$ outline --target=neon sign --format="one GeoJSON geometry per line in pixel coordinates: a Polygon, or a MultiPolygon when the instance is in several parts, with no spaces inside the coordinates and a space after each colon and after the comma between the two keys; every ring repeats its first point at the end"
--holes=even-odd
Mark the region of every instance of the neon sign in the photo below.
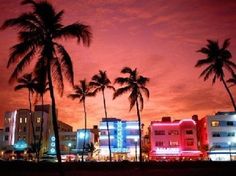
{"type": "Polygon", "coordinates": [[[157,154],[179,154],[180,153],[180,149],[178,148],[157,148],[156,151],[157,154]]]}
{"type": "Polygon", "coordinates": [[[19,151],[25,150],[28,146],[28,145],[24,140],[20,140],[18,141],[14,144],[14,148],[19,151]]]}

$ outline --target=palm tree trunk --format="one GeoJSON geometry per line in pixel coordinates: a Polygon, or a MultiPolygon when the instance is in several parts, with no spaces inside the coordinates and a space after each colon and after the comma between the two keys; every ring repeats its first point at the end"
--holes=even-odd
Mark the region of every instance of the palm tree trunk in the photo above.
{"type": "Polygon", "coordinates": [[[110,134],[108,121],[107,114],[106,106],[105,95],[104,90],[102,90],[103,98],[104,109],[105,113],[106,123],[108,135],[108,141],[109,155],[109,160],[111,163],[112,159],[111,152],[110,137],[110,134]]]}
{"type": "Polygon", "coordinates": [[[223,76],[222,81],[223,83],[226,89],[226,90],[230,97],[232,104],[234,108],[235,113],[236,111],[236,106],[232,95],[224,79],[224,78],[223,76]]]}
{"type": "Polygon", "coordinates": [[[31,96],[31,92],[29,89],[28,93],[29,107],[30,105],[29,109],[30,107],[30,120],[32,129],[33,139],[33,145],[35,150],[36,156],[36,160],[37,158],[37,152],[36,139],[34,127],[34,120],[32,114],[32,109],[31,96]]]}
{"type": "Polygon", "coordinates": [[[48,74],[49,88],[51,100],[52,106],[52,121],[55,138],[56,150],[57,159],[59,164],[60,169],[61,169],[60,164],[61,166],[61,158],[60,145],[59,136],[57,120],[56,107],[54,93],[52,81],[51,74],[50,64],[48,67],[48,74]]]}
{"type": "Polygon", "coordinates": [[[38,151],[38,159],[39,161],[39,157],[41,148],[42,144],[41,146],[42,140],[43,127],[44,119],[44,110],[43,112],[44,108],[44,101],[43,94],[41,94],[42,104],[42,112],[41,117],[40,132],[40,136],[38,144],[39,145],[38,148],[39,146],[38,151]]]}
{"type": "Polygon", "coordinates": [[[139,108],[138,100],[136,100],[137,115],[138,117],[139,133],[139,161],[142,162],[142,139],[141,124],[141,120],[139,108]]]}
{"type": "Polygon", "coordinates": [[[85,99],[83,101],[84,115],[84,119],[85,125],[84,123],[85,127],[85,132],[83,142],[82,159],[82,162],[84,162],[84,156],[85,146],[85,142],[87,131],[87,116],[86,112],[85,99]]]}

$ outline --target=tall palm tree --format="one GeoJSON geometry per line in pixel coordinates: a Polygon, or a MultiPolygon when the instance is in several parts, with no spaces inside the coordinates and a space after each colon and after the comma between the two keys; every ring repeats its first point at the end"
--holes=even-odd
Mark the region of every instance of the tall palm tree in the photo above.
{"type": "MultiPolygon", "coordinates": [[[[33,135],[33,141],[32,145],[34,146],[36,145],[36,141],[35,141],[36,139],[34,126],[32,112],[32,104],[31,100],[34,92],[35,92],[35,88],[37,83],[36,80],[37,82],[36,78],[33,78],[33,74],[31,73],[27,73],[22,76],[22,77],[17,79],[18,84],[19,83],[16,87],[15,85],[15,91],[17,91],[23,89],[28,89],[28,99],[29,103],[30,117],[31,126],[33,135]]],[[[36,154],[37,156],[37,151],[36,154]]]]}
{"type": "Polygon", "coordinates": [[[37,156],[36,156],[38,161],[39,161],[41,146],[42,146],[43,132],[44,115],[44,95],[48,90],[49,92],[49,84],[50,83],[46,82],[46,75],[41,74],[41,77],[37,77],[37,82],[35,87],[36,97],[36,101],[37,103],[39,96],[41,99],[41,104],[42,108],[41,113],[40,130],[39,140],[38,141],[36,149],[37,151],[37,156]]]}
{"type": "Polygon", "coordinates": [[[84,122],[85,132],[83,142],[82,159],[82,163],[84,160],[84,154],[86,146],[85,147],[85,142],[87,131],[87,120],[86,103],[86,97],[92,96],[94,95],[91,91],[89,85],[86,81],[86,79],[82,80],[80,80],[80,85],[75,85],[74,88],[74,93],[69,95],[68,96],[68,97],[74,99],[72,100],[77,99],[79,99],[80,104],[81,102],[83,103],[84,115],[84,122]]]}
{"type": "Polygon", "coordinates": [[[227,83],[231,83],[232,84],[227,87],[230,87],[235,86],[236,84],[236,74],[234,73],[233,73],[231,78],[227,80],[227,83]]]}
{"type": "Polygon", "coordinates": [[[64,11],[57,12],[49,2],[43,0],[43,1],[36,2],[33,0],[22,0],[22,5],[28,4],[32,6],[32,11],[22,14],[18,17],[6,20],[3,24],[1,28],[4,29],[8,27],[18,27],[18,35],[19,43],[15,45],[11,48],[10,55],[7,66],[8,67],[13,64],[17,64],[15,69],[10,78],[10,82],[14,81],[26,66],[35,58],[38,58],[34,70],[37,76],[39,74],[38,70],[45,70],[49,84],[50,95],[52,107],[52,122],[54,131],[56,147],[56,154],[59,163],[61,163],[61,156],[59,140],[57,119],[56,110],[56,106],[53,85],[53,79],[57,85],[60,95],[62,95],[64,87],[63,81],[65,76],[72,85],[73,85],[74,74],[72,61],[70,56],[62,44],[58,41],[63,38],[76,38],[79,43],[83,42],[84,46],[89,46],[92,37],[89,26],[79,23],[75,23],[65,26],[62,23],[62,18],[64,11]]]}
{"type": "Polygon", "coordinates": [[[142,93],[144,93],[147,98],[149,98],[149,91],[146,87],[146,85],[149,81],[149,78],[139,75],[137,69],[132,70],[132,69],[128,67],[124,67],[121,71],[121,73],[126,74],[128,74],[128,77],[119,77],[115,79],[115,85],[116,83],[118,84],[122,86],[123,86],[115,91],[113,98],[114,99],[119,96],[124,94],[130,92],[129,99],[128,97],[130,104],[130,112],[134,106],[135,104],[136,106],[136,108],[139,126],[139,161],[142,162],[142,140],[141,142],[142,137],[141,126],[142,126],[141,121],[141,116],[140,111],[142,111],[144,106],[144,102],[142,93]]]}
{"type": "Polygon", "coordinates": [[[92,80],[89,85],[93,87],[94,89],[94,94],[95,96],[98,92],[102,92],[103,100],[104,110],[106,121],[107,130],[108,136],[108,140],[109,156],[109,160],[111,163],[112,159],[111,152],[110,135],[108,120],[106,104],[105,93],[105,89],[107,88],[115,91],[115,89],[112,85],[111,87],[111,82],[108,77],[106,73],[106,71],[103,71],[99,70],[99,73],[93,76],[92,79],[92,80]]]}
{"type": "Polygon", "coordinates": [[[207,39],[208,44],[204,47],[197,51],[207,56],[205,57],[207,58],[198,60],[195,66],[195,67],[199,67],[206,66],[206,67],[200,75],[200,77],[204,77],[204,81],[206,81],[212,74],[213,78],[212,83],[213,85],[218,78],[223,84],[230,98],[235,112],[236,108],[234,100],[232,95],[226,83],[225,78],[225,73],[224,71],[225,69],[231,73],[233,73],[236,68],[236,64],[235,63],[231,61],[232,56],[230,51],[226,48],[228,48],[230,44],[230,40],[226,38],[223,43],[222,47],[220,47],[218,41],[208,40],[207,39]]]}

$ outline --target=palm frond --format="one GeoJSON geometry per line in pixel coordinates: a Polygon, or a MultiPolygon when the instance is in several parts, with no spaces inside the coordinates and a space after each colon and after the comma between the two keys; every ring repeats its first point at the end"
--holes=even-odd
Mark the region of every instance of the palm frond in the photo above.
{"type": "Polygon", "coordinates": [[[117,97],[122,95],[126,93],[132,89],[131,86],[125,86],[127,87],[123,87],[116,90],[113,95],[113,99],[115,99],[117,97]]]}
{"type": "Polygon", "coordinates": [[[63,78],[61,66],[58,60],[58,58],[54,58],[54,59],[53,63],[54,62],[52,66],[52,75],[55,82],[56,82],[58,91],[61,96],[63,95],[64,87],[63,78]]]}
{"type": "Polygon", "coordinates": [[[129,84],[131,80],[129,79],[131,78],[125,77],[126,78],[120,77],[119,77],[115,79],[114,84],[118,83],[118,84],[122,85],[127,84],[129,84]]]}
{"type": "Polygon", "coordinates": [[[127,73],[131,74],[132,73],[132,69],[129,67],[124,67],[121,71],[121,73],[127,73]]]}
{"type": "Polygon", "coordinates": [[[55,37],[56,38],[72,38],[76,37],[79,44],[82,41],[85,46],[89,46],[91,42],[92,36],[91,30],[90,26],[79,23],[73,23],[73,24],[66,26],[60,29],[57,33],[55,37]]]}
{"type": "Polygon", "coordinates": [[[62,70],[62,71],[69,82],[70,83],[73,85],[74,85],[74,75],[73,66],[71,58],[63,46],[59,44],[55,43],[54,44],[56,45],[58,52],[60,55],[60,63],[62,70]]]}
{"type": "Polygon", "coordinates": [[[18,77],[18,76],[23,70],[31,61],[32,60],[35,53],[35,50],[33,49],[27,53],[17,65],[11,76],[10,75],[9,83],[13,83],[18,77]]]}
{"type": "Polygon", "coordinates": [[[150,96],[149,90],[145,87],[144,86],[140,86],[140,89],[143,91],[147,98],[151,97],[150,96]]]}
{"type": "Polygon", "coordinates": [[[145,86],[150,80],[149,78],[143,76],[139,76],[137,80],[137,82],[140,86],[141,85],[145,86]]]}
{"type": "Polygon", "coordinates": [[[130,112],[138,99],[138,94],[137,90],[132,90],[131,94],[129,96],[130,108],[129,110],[130,112]]]}

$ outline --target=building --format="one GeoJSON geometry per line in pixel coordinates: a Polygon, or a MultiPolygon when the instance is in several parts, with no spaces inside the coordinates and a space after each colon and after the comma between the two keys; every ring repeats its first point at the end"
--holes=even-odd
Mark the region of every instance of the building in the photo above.
{"type": "Polygon", "coordinates": [[[137,159],[139,155],[139,134],[138,121],[124,121],[120,119],[114,118],[108,118],[107,121],[104,117],[99,125],[100,134],[99,141],[99,146],[100,154],[99,152],[100,160],[109,160],[109,155],[108,138],[107,127],[106,122],[108,121],[110,136],[111,151],[112,155],[112,159],[116,161],[125,160],[137,160],[137,159]]]}
{"type": "Polygon", "coordinates": [[[165,117],[160,121],[152,121],[150,125],[150,139],[151,145],[150,156],[149,156],[151,160],[179,160],[188,159],[186,160],[195,159],[199,159],[201,153],[198,149],[197,144],[197,136],[196,123],[194,120],[190,119],[179,120],[175,121],[171,121],[171,117],[165,117]]]}
{"type": "Polygon", "coordinates": [[[209,159],[213,161],[223,161],[236,160],[236,113],[234,112],[219,112],[214,115],[210,116],[207,116],[203,118],[199,121],[199,137],[201,145],[202,150],[205,151],[205,158],[208,154],[209,159]]]}
{"type": "MultiPolygon", "coordinates": [[[[45,154],[51,154],[55,153],[55,140],[53,127],[52,122],[52,109],[51,105],[36,105],[34,110],[32,113],[32,118],[28,109],[20,109],[10,112],[6,112],[4,117],[3,130],[3,138],[2,147],[9,148],[13,147],[14,151],[23,151],[29,148],[32,148],[32,144],[39,142],[41,129],[42,129],[42,143],[40,153],[41,156],[45,154]],[[35,142],[34,139],[34,134],[35,136],[35,142]],[[33,122],[33,127],[31,126],[33,122]]],[[[72,132],[72,126],[69,125],[61,121],[58,121],[59,136],[61,140],[61,144],[60,148],[62,149],[62,153],[68,150],[68,144],[71,143],[71,148],[76,148],[76,132],[72,132]]]]}

